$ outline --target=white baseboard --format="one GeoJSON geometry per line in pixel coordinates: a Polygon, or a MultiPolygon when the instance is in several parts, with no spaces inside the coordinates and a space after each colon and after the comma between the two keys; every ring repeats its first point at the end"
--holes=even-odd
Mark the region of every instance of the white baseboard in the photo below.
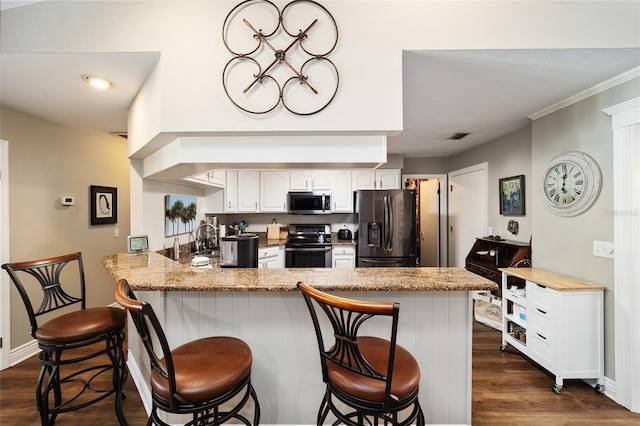
{"type": "Polygon", "coordinates": [[[615,381],[612,380],[605,376],[605,386],[604,395],[617,402],[617,398],[616,385],[615,381]]]}
{"type": "Polygon", "coordinates": [[[33,339],[33,340],[11,350],[10,353],[10,366],[14,366],[40,352],[38,345],[37,340],[33,339]]]}
{"type": "Polygon", "coordinates": [[[152,398],[149,387],[148,385],[145,385],[145,380],[142,375],[139,367],[134,358],[134,356],[129,353],[127,357],[127,364],[129,371],[129,373],[138,391],[146,412],[147,416],[151,413],[152,407],[152,398]]]}

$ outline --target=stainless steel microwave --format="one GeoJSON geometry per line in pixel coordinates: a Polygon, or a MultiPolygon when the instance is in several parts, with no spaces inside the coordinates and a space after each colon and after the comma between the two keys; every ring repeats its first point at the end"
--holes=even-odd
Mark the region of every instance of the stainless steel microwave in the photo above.
{"type": "Polygon", "coordinates": [[[289,214],[331,214],[331,193],[311,192],[288,192],[288,198],[289,214]]]}

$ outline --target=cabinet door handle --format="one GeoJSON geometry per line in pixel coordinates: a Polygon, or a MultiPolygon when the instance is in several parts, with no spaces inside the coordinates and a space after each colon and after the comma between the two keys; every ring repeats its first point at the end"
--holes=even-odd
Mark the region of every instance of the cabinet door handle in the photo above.
{"type": "Polygon", "coordinates": [[[539,309],[541,308],[536,308],[539,312],[546,315],[547,313],[546,311],[539,309]]]}
{"type": "Polygon", "coordinates": [[[547,340],[547,338],[539,333],[536,333],[538,336],[544,340],[547,340]]]}

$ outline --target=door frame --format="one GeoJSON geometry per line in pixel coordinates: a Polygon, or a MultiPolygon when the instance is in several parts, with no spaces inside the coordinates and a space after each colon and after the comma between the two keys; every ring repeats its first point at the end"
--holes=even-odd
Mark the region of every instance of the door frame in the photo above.
{"type": "MultiPolygon", "coordinates": [[[[8,141],[4,140],[0,140],[0,265],[8,262],[10,258],[9,247],[10,249],[9,238],[9,158],[8,141]]],[[[0,337],[2,337],[2,346],[0,349],[0,371],[10,367],[11,332],[10,321],[10,288],[7,274],[0,271],[0,337]]]]}
{"type": "Polygon", "coordinates": [[[640,412],[640,366],[637,361],[640,356],[640,348],[638,344],[640,337],[640,290],[637,285],[640,281],[640,268],[636,262],[640,253],[640,220],[638,214],[640,207],[640,196],[637,190],[640,178],[635,174],[640,166],[640,136],[637,127],[640,123],[640,98],[636,98],[602,110],[611,117],[613,136],[614,203],[613,207],[614,235],[614,255],[615,357],[615,394],[610,397],[634,413],[640,412]]]}
{"type": "Polygon", "coordinates": [[[441,247],[439,256],[442,262],[442,266],[445,267],[449,265],[448,252],[449,248],[448,233],[447,231],[448,227],[448,193],[446,189],[448,186],[448,174],[401,174],[401,189],[404,189],[404,183],[406,179],[440,179],[442,182],[440,197],[440,243],[441,247]]]}

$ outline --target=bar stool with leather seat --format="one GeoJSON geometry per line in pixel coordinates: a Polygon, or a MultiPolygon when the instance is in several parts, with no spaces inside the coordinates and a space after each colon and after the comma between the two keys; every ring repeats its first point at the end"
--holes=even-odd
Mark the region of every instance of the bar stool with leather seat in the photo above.
{"type": "Polygon", "coordinates": [[[158,410],[178,414],[192,414],[192,419],[186,425],[218,425],[235,418],[248,426],[252,423],[240,412],[251,397],[254,403],[254,412],[253,425],[259,424],[260,408],[251,380],[252,352],[246,343],[234,337],[206,337],[189,342],[171,350],[161,325],[151,305],[137,300],[127,281],[123,279],[117,283],[115,296],[118,303],[128,310],[149,356],[152,370],[150,380],[153,404],[151,413],[147,424],[168,425],[159,416],[158,410]],[[157,341],[157,350],[153,345],[153,341],[157,341]]]}
{"type": "Polygon", "coordinates": [[[319,347],[322,375],[327,387],[317,415],[317,424],[322,426],[330,412],[339,420],[332,424],[363,425],[376,425],[380,422],[396,425],[426,424],[418,398],[420,371],[417,361],[406,349],[396,344],[399,309],[399,303],[361,301],[343,298],[320,291],[300,282],[296,285],[302,292],[313,322],[319,347]],[[389,325],[388,338],[361,335],[360,328],[365,322],[374,317],[387,317],[389,325]],[[319,317],[318,310],[326,314],[319,317]],[[347,406],[343,413],[339,407],[347,406]]]}
{"type": "Polygon", "coordinates": [[[115,394],[115,405],[116,417],[121,425],[127,424],[122,408],[122,387],[128,375],[123,349],[123,343],[125,335],[126,311],[116,307],[104,307],[86,308],[85,279],[81,252],[51,258],[3,264],[2,268],[6,270],[23,300],[31,326],[31,335],[36,339],[41,352],[39,356],[41,368],[36,387],[36,402],[42,425],[52,425],[59,414],[83,408],[115,394]],[[27,289],[38,284],[43,292],[42,301],[38,301],[27,289]],[[103,356],[109,364],[88,366],[82,362],[103,356]],[[64,314],[53,317],[49,314],[46,319],[41,316],[66,307],[64,314]],[[70,311],[71,305],[79,306],[80,310],[70,311]],[[70,371],[73,364],[80,370],[70,371]],[[112,372],[109,378],[103,375],[112,372]]]}

